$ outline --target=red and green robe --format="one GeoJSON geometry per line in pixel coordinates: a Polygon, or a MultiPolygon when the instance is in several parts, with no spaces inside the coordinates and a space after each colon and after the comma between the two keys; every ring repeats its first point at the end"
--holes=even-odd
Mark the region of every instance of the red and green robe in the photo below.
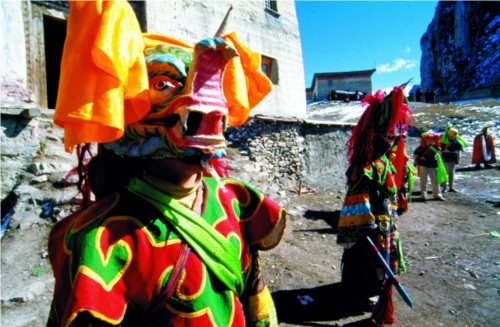
{"type": "Polygon", "coordinates": [[[50,259],[56,280],[50,321],[58,325],[67,326],[83,313],[113,325],[126,325],[128,317],[155,326],[237,326],[276,323],[275,309],[268,290],[264,285],[260,273],[257,250],[267,250],[277,245],[283,236],[286,222],[286,211],[275,203],[244,183],[231,179],[222,179],[222,189],[213,178],[203,178],[203,199],[200,217],[171,198],[139,179],[133,179],[127,188],[67,217],[54,226],[49,239],[50,259]],[[190,251],[172,295],[160,309],[151,314],[168,281],[186,238],[190,251]],[[191,231],[206,225],[211,227],[197,235],[191,231]],[[183,217],[186,209],[190,218],[183,217]]]}

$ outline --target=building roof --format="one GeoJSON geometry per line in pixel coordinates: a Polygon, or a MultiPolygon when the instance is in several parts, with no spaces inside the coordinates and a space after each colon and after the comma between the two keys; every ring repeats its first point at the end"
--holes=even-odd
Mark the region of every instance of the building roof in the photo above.
{"type": "Polygon", "coordinates": [[[371,77],[371,75],[376,71],[375,67],[374,69],[357,71],[338,72],[316,73],[313,76],[312,84],[311,89],[314,89],[316,81],[316,80],[321,79],[325,80],[326,79],[339,79],[349,77],[363,76],[363,75],[371,77]]]}

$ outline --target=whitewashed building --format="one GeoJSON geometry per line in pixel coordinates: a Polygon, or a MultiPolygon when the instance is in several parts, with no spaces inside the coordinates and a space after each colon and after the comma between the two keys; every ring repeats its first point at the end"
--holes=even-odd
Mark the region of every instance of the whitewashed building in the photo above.
{"type": "Polygon", "coordinates": [[[314,74],[311,87],[306,89],[307,99],[312,101],[325,100],[329,99],[330,96],[333,91],[339,91],[355,93],[357,91],[363,94],[372,94],[372,82],[371,78],[376,69],[370,69],[370,70],[339,72],[316,73],[314,74]]]}
{"type": "MultiPolygon", "coordinates": [[[[262,54],[262,67],[274,83],[274,91],[251,113],[283,117],[304,117],[306,112],[304,74],[301,45],[294,1],[259,0],[253,1],[223,0],[212,1],[192,0],[174,0],[160,1],[130,1],[145,32],[163,34],[178,38],[193,44],[200,40],[214,35],[226,17],[224,32],[236,32],[241,41],[253,50],[262,54]]],[[[55,108],[60,60],[66,32],[66,20],[70,6],[67,1],[0,1],[1,34],[1,107],[13,109],[26,108],[55,108]]]]}

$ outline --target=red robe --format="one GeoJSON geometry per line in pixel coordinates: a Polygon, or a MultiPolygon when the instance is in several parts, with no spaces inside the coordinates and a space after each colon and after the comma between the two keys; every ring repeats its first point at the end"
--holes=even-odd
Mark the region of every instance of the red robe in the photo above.
{"type": "Polygon", "coordinates": [[[494,137],[491,135],[477,134],[474,139],[473,145],[472,164],[489,163],[496,163],[495,149],[494,144],[494,137]],[[485,136],[487,156],[490,156],[489,160],[485,160],[485,156],[483,152],[482,137],[485,136]]]}

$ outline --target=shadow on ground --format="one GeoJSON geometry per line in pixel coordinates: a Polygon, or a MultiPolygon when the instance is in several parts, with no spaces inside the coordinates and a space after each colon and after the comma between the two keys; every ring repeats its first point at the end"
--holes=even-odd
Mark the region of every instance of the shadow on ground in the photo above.
{"type": "MultiPolygon", "coordinates": [[[[332,234],[336,234],[338,230],[338,226],[340,215],[340,210],[329,211],[327,210],[307,210],[304,214],[304,218],[312,220],[322,220],[326,222],[332,228],[314,229],[308,229],[308,231],[312,231],[320,233],[332,234]]],[[[300,229],[295,231],[301,231],[300,229]]]]}
{"type": "MultiPolygon", "coordinates": [[[[332,321],[348,318],[354,316],[362,315],[372,311],[371,304],[348,299],[341,283],[335,283],[327,285],[308,289],[300,289],[277,291],[272,294],[276,307],[279,321],[282,322],[302,326],[332,326],[332,321]]],[[[340,216],[340,210],[307,210],[304,214],[304,218],[311,220],[322,220],[331,227],[327,228],[315,229],[307,229],[308,232],[314,232],[328,234],[336,234],[338,231],[338,224],[340,216]]],[[[364,319],[354,322],[347,323],[341,326],[350,327],[357,327],[374,326],[370,319],[364,319]]],[[[298,232],[305,230],[294,230],[298,232]]]]}
{"type": "Polygon", "coordinates": [[[458,168],[456,168],[455,172],[468,172],[473,171],[486,170],[495,169],[500,170],[500,166],[495,166],[489,165],[491,166],[484,167],[482,166],[478,168],[479,167],[474,166],[470,166],[458,168]]]}
{"type": "MultiPolygon", "coordinates": [[[[280,322],[303,326],[332,326],[330,322],[354,316],[359,316],[371,311],[372,309],[368,303],[364,304],[346,299],[341,283],[336,283],[309,289],[286,290],[274,292],[272,295],[277,309],[278,318],[280,322]]],[[[369,318],[343,325],[349,327],[374,326],[369,318]]]]}

